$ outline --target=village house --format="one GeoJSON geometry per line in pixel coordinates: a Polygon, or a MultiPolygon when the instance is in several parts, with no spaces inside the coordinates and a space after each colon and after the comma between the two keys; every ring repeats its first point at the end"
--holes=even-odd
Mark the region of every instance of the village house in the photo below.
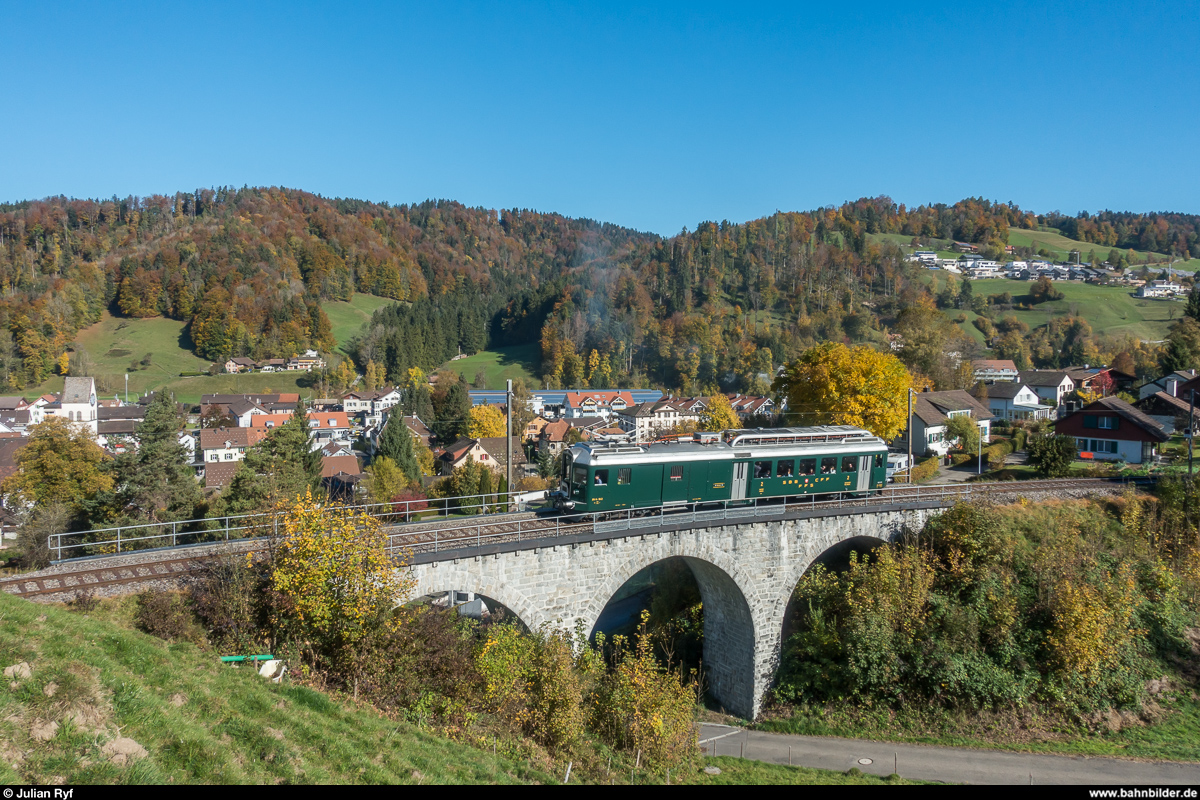
{"type": "Polygon", "coordinates": [[[1169,436],[1161,423],[1117,397],[1107,397],[1096,401],[1058,421],[1055,425],[1055,434],[1074,437],[1079,457],[1086,460],[1115,460],[1135,464],[1147,463],[1152,460],[1159,444],[1168,440],[1169,436]]]}
{"type": "Polygon", "coordinates": [[[972,361],[973,376],[974,380],[989,383],[997,381],[1018,381],[1019,372],[1014,361],[1005,359],[979,359],[972,361]]]}
{"type": "MultiPolygon", "coordinates": [[[[471,460],[502,475],[506,473],[506,437],[486,437],[481,439],[464,438],[445,448],[436,455],[440,475],[449,475],[457,468],[471,460]]],[[[513,467],[514,481],[526,472],[527,463],[518,437],[513,436],[512,441],[513,467]]]]}
{"type": "Polygon", "coordinates": [[[772,417],[776,412],[776,405],[770,397],[745,395],[736,393],[726,395],[733,410],[744,424],[751,418],[772,417]]]}
{"type": "Polygon", "coordinates": [[[538,441],[539,451],[555,456],[566,446],[567,439],[571,426],[567,420],[559,419],[548,423],[541,428],[538,441]]]}
{"type": "Polygon", "coordinates": [[[1135,296],[1139,298],[1171,298],[1186,294],[1187,288],[1177,282],[1166,280],[1153,280],[1136,289],[1135,296]]]}
{"type": "Polygon", "coordinates": [[[1019,373],[1018,380],[1031,389],[1044,401],[1056,408],[1062,404],[1064,398],[1076,389],[1075,383],[1066,372],[1059,370],[1026,370],[1019,373]]]}
{"type": "Polygon", "coordinates": [[[607,418],[615,414],[621,413],[635,404],[630,393],[626,391],[567,391],[563,405],[563,417],[572,418],[591,416],[601,416],[607,418]]]}
{"type": "MultiPolygon", "coordinates": [[[[307,415],[310,445],[313,450],[319,449],[331,442],[350,441],[350,424],[345,412],[325,412],[320,414],[312,413],[307,415]]],[[[283,425],[293,418],[293,414],[263,414],[252,417],[250,428],[266,432],[273,428],[283,425]]]]}
{"type": "Polygon", "coordinates": [[[325,360],[320,357],[317,351],[309,349],[302,355],[295,355],[287,359],[285,367],[287,371],[310,371],[314,369],[324,369],[326,365],[325,360]]]}
{"type": "Polygon", "coordinates": [[[1196,425],[1189,426],[1188,421],[1189,414],[1192,414],[1194,419],[1200,419],[1200,405],[1193,410],[1188,398],[1171,396],[1165,392],[1158,392],[1153,395],[1137,400],[1133,406],[1161,425],[1165,433],[1170,434],[1183,430],[1196,425]]]}
{"type": "MultiPolygon", "coordinates": [[[[990,438],[990,422],[993,416],[990,410],[964,390],[950,390],[937,392],[930,391],[916,394],[913,399],[912,414],[912,451],[915,457],[931,455],[945,456],[956,441],[948,438],[947,426],[951,417],[966,416],[973,418],[980,432],[982,441],[986,443],[990,438]]],[[[905,431],[893,443],[898,450],[908,450],[909,432],[905,431]]]]}
{"type": "Polygon", "coordinates": [[[253,359],[242,357],[235,357],[227,360],[223,366],[226,373],[233,374],[253,372],[257,365],[253,359]]]}
{"type": "Polygon", "coordinates": [[[1171,396],[1181,396],[1180,387],[1197,378],[1196,369],[1179,370],[1146,383],[1139,387],[1138,392],[1139,399],[1145,398],[1161,391],[1171,396]]]}
{"type": "Polygon", "coordinates": [[[669,399],[655,402],[640,403],[617,414],[616,420],[619,427],[630,435],[633,441],[642,442],[650,441],[662,434],[690,423],[694,425],[699,423],[699,413],[685,408],[669,399]]]}
{"type": "Polygon", "coordinates": [[[238,461],[243,460],[247,449],[258,443],[266,434],[266,429],[248,428],[228,428],[223,427],[212,429],[200,429],[200,449],[204,463],[238,461]]]}
{"type": "Polygon", "coordinates": [[[987,387],[987,403],[992,414],[997,418],[1008,420],[1036,420],[1049,419],[1053,413],[1053,408],[1040,404],[1040,398],[1031,388],[1020,382],[1000,382],[987,387]]]}

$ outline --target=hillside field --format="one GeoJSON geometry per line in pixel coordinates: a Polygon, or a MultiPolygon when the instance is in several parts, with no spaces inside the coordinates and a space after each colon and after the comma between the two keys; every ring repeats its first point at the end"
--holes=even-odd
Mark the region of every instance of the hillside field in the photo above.
{"type": "MultiPolygon", "coordinates": [[[[1165,339],[1171,325],[1183,315],[1184,301],[1141,299],[1134,297],[1132,288],[1069,282],[1055,282],[1054,286],[1065,295],[1062,300],[1044,302],[1027,311],[1014,310],[1010,312],[1032,328],[1045,324],[1050,318],[1074,313],[1086,319],[1096,334],[1128,334],[1142,340],[1159,341],[1165,339]]],[[[971,284],[975,293],[989,295],[1010,292],[1015,300],[1028,293],[1031,282],[1002,279],[973,280],[971,284]]]]}
{"type": "Polygon", "coordinates": [[[344,353],[343,345],[353,336],[357,334],[375,311],[392,304],[397,301],[389,299],[361,293],[355,293],[350,301],[327,301],[320,304],[330,320],[334,337],[338,343],[338,351],[344,353]]]}
{"type": "Polygon", "coordinates": [[[488,389],[503,389],[507,379],[524,379],[528,388],[536,388],[540,385],[537,375],[540,359],[540,345],[535,343],[495,348],[497,349],[479,352],[465,358],[449,362],[443,366],[459,373],[467,382],[472,383],[478,370],[482,367],[485,371],[488,389]]]}

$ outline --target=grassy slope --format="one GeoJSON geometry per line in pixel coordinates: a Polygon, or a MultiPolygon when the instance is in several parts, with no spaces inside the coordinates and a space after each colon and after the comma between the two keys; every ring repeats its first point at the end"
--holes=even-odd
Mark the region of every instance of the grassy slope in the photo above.
{"type": "Polygon", "coordinates": [[[532,343],[498,348],[492,350],[479,352],[466,358],[446,363],[446,367],[460,373],[469,382],[473,382],[477,371],[481,367],[485,370],[488,389],[503,389],[505,379],[524,378],[528,387],[536,388],[539,384],[536,376],[540,359],[540,345],[532,343]]]}
{"type": "MultiPolygon", "coordinates": [[[[1046,323],[1049,316],[1062,316],[1074,311],[1088,320],[1094,332],[1112,334],[1130,334],[1140,339],[1157,341],[1164,339],[1173,321],[1170,311],[1174,310],[1174,319],[1182,317],[1183,303],[1179,301],[1137,299],[1129,287],[1112,287],[1070,282],[1058,282],[1054,286],[1064,294],[1064,299],[1040,304],[1030,311],[1013,311],[1012,313],[1032,328],[1046,323]]],[[[974,293],[988,295],[1009,292],[1016,298],[1028,293],[1031,283],[1001,279],[971,281],[974,293]]]]}
{"type": "Polygon", "coordinates": [[[330,321],[334,337],[338,343],[340,349],[353,336],[359,332],[363,324],[369,321],[372,313],[397,301],[356,292],[350,301],[333,301],[321,303],[330,321]]]}
{"type": "MultiPolygon", "coordinates": [[[[179,401],[196,403],[204,393],[235,393],[298,392],[303,396],[312,395],[311,390],[298,384],[303,374],[280,374],[224,375],[180,378],[182,372],[205,372],[211,364],[192,353],[183,322],[161,318],[139,319],[124,319],[105,313],[99,322],[79,332],[75,340],[93,359],[103,396],[125,393],[124,374],[129,373],[129,390],[131,397],[160,388],[175,393],[179,401]],[[130,369],[130,361],[141,359],[147,353],[152,354],[152,364],[147,368],[130,369]]],[[[395,301],[357,293],[351,302],[330,302],[323,305],[329,317],[339,346],[358,331],[374,311],[395,301]]],[[[25,388],[26,396],[62,390],[62,376],[54,376],[38,386],[25,388]]]]}
{"type": "Polygon", "coordinates": [[[45,783],[59,776],[67,783],[306,783],[423,782],[505,783],[553,780],[519,763],[437,737],[373,713],[337,704],[324,695],[301,687],[269,684],[249,669],[225,668],[212,654],[187,643],[168,644],[153,637],[118,628],[108,621],[0,595],[0,663],[29,662],[34,673],[14,688],[0,687],[0,783],[45,783]],[[112,764],[99,749],[119,734],[143,745],[149,756],[127,766],[112,764]],[[53,721],[61,726],[47,742],[35,741],[30,734],[35,724],[53,721]],[[58,685],[53,698],[44,692],[50,682],[58,685]]]}

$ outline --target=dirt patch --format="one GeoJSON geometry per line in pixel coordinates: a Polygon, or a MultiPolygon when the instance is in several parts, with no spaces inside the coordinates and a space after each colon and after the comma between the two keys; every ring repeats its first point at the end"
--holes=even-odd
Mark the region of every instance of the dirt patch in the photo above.
{"type": "Polygon", "coordinates": [[[107,757],[110,762],[118,766],[127,764],[148,756],[148,752],[136,741],[127,737],[121,737],[108,742],[101,747],[101,753],[107,757]]]}
{"type": "Polygon", "coordinates": [[[272,727],[266,726],[264,729],[266,733],[277,740],[282,741],[286,738],[283,732],[277,729],[272,727]]]}
{"type": "Polygon", "coordinates": [[[183,694],[178,693],[171,695],[168,701],[171,705],[178,708],[184,706],[187,702],[187,698],[183,694]]]}
{"type": "Polygon", "coordinates": [[[86,731],[93,731],[102,729],[107,721],[108,715],[101,709],[95,705],[84,702],[76,705],[68,709],[64,716],[77,727],[86,731]]]}
{"type": "Polygon", "coordinates": [[[31,726],[30,731],[30,735],[35,741],[44,742],[53,739],[59,728],[58,722],[52,721],[47,722],[39,720],[34,722],[31,726]]]}
{"type": "Polygon", "coordinates": [[[20,662],[4,668],[3,673],[5,677],[16,681],[30,677],[32,673],[32,669],[30,664],[26,662],[20,662]]]}
{"type": "Polygon", "coordinates": [[[59,687],[56,682],[51,681],[43,687],[43,694],[47,697],[54,697],[59,687]]]}

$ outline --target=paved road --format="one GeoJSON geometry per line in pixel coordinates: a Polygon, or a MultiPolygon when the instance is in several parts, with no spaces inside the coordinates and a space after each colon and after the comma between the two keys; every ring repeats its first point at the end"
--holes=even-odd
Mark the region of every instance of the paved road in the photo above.
{"type": "Polygon", "coordinates": [[[705,723],[700,726],[699,740],[708,755],[739,756],[774,763],[798,765],[844,772],[855,766],[863,772],[885,776],[895,772],[906,778],[954,783],[1014,785],[1019,784],[1120,784],[1127,785],[1200,784],[1200,763],[1141,762],[1110,758],[1064,756],[876,742],[861,740],[777,734],[705,723]],[[860,763],[860,759],[871,759],[869,764],[860,763]]]}

